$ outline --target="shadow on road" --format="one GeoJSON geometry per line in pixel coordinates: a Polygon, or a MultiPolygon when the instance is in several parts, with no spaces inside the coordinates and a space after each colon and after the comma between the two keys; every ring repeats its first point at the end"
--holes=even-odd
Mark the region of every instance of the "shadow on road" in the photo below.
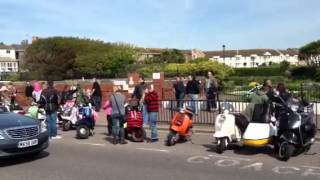
{"type": "Polygon", "coordinates": [[[0,167],[4,167],[11,166],[19,164],[30,163],[30,162],[45,158],[46,157],[48,157],[50,153],[46,151],[44,151],[38,154],[32,154],[21,156],[12,157],[2,158],[0,160],[0,167]]]}

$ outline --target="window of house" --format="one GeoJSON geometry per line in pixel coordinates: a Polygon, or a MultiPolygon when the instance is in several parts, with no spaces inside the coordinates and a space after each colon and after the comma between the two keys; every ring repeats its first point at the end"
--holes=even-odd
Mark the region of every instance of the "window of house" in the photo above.
{"type": "Polygon", "coordinates": [[[1,70],[3,73],[6,69],[6,63],[2,63],[0,64],[1,68],[1,70]]]}
{"type": "Polygon", "coordinates": [[[6,53],[9,54],[10,54],[10,50],[6,50],[6,53]]]}
{"type": "Polygon", "coordinates": [[[8,62],[10,63],[7,63],[8,69],[8,71],[12,71],[12,63],[8,62]]]}

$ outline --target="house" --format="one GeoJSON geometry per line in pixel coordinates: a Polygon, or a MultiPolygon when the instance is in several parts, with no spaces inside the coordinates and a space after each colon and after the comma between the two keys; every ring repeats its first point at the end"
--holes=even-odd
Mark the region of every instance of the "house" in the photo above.
{"type": "Polygon", "coordinates": [[[279,63],[283,61],[288,61],[290,64],[297,65],[299,64],[298,51],[297,49],[278,50],[276,49],[245,49],[241,50],[237,50],[215,51],[205,51],[206,57],[210,60],[219,62],[235,68],[251,67],[266,66],[270,65],[274,63],[279,63]]]}
{"type": "Polygon", "coordinates": [[[18,70],[19,65],[19,61],[16,57],[16,51],[14,47],[5,45],[0,45],[0,73],[7,72],[18,72],[19,68],[18,70]]]}

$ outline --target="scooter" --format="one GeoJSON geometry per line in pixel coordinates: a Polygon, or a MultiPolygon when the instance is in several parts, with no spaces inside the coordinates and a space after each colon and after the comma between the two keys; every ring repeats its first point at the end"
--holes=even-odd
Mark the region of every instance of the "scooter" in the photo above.
{"type": "Polygon", "coordinates": [[[126,137],[130,136],[133,142],[143,142],[145,138],[146,134],[146,133],[143,127],[143,122],[142,111],[140,106],[133,106],[127,105],[126,108],[127,120],[125,128],[125,133],[126,137]]]}
{"type": "Polygon", "coordinates": [[[238,142],[241,140],[242,134],[240,130],[236,124],[236,118],[235,114],[231,114],[231,112],[234,112],[234,108],[231,104],[227,103],[223,103],[219,106],[223,112],[223,113],[217,115],[215,123],[215,132],[213,135],[214,139],[215,137],[217,147],[216,150],[218,154],[222,153],[226,150],[229,143],[234,142],[238,142]]]}
{"type": "Polygon", "coordinates": [[[59,114],[58,115],[59,120],[59,124],[61,124],[63,132],[64,131],[68,131],[72,129],[75,129],[76,125],[76,121],[77,122],[79,118],[78,113],[79,115],[79,110],[75,105],[75,103],[72,99],[71,101],[67,101],[66,104],[61,107],[61,110],[59,114]]]}
{"type": "Polygon", "coordinates": [[[170,130],[170,131],[167,137],[166,144],[168,146],[172,146],[176,144],[178,142],[189,140],[193,133],[192,130],[193,125],[192,123],[192,119],[194,114],[192,110],[189,108],[187,107],[176,113],[171,121],[170,130]]]}
{"type": "Polygon", "coordinates": [[[278,156],[280,160],[285,161],[289,160],[292,155],[300,153],[307,152],[315,141],[316,129],[316,124],[314,121],[314,117],[313,104],[303,103],[297,99],[292,98],[286,103],[279,97],[280,101],[281,100],[279,116],[279,138],[277,143],[275,146],[278,156]]]}
{"type": "Polygon", "coordinates": [[[88,105],[86,105],[79,108],[79,115],[80,119],[76,122],[76,132],[77,138],[82,139],[86,139],[90,136],[93,136],[94,134],[93,129],[94,131],[95,121],[92,108],[90,104],[88,105]]]}

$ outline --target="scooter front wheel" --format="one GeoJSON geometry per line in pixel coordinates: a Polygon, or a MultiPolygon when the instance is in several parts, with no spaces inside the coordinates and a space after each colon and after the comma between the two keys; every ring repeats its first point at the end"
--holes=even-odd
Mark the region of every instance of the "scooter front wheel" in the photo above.
{"type": "Polygon", "coordinates": [[[166,145],[168,146],[172,146],[176,144],[176,132],[170,131],[167,137],[166,145]]]}
{"type": "Polygon", "coordinates": [[[217,144],[216,151],[218,154],[222,154],[227,148],[227,143],[228,139],[225,137],[221,138],[217,138],[217,142],[218,142],[217,144]]]}
{"type": "Polygon", "coordinates": [[[278,151],[278,156],[280,160],[284,161],[288,161],[293,154],[295,149],[295,147],[287,141],[283,140],[281,142],[280,140],[278,151]]]}
{"type": "Polygon", "coordinates": [[[88,126],[84,125],[79,125],[77,128],[77,137],[80,139],[86,139],[88,138],[90,134],[90,130],[88,126]]]}
{"type": "Polygon", "coordinates": [[[69,121],[63,121],[62,124],[62,130],[65,131],[69,131],[71,128],[71,122],[69,121]]]}

